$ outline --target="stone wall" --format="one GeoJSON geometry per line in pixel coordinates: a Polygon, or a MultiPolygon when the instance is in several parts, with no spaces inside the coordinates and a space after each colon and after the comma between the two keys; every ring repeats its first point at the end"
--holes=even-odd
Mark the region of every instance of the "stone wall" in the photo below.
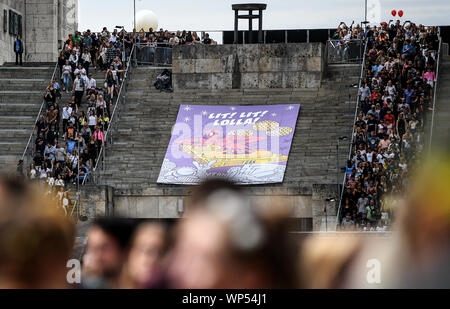
{"type": "MultiPolygon", "coordinates": [[[[188,207],[188,197],[191,193],[193,189],[185,188],[176,188],[164,191],[155,188],[128,190],[113,189],[107,186],[93,186],[85,186],[82,191],[81,202],[81,215],[85,216],[89,219],[105,216],[111,216],[142,219],[175,219],[183,217],[188,207]]],[[[313,202],[310,192],[303,189],[299,190],[273,190],[269,192],[262,189],[252,189],[248,191],[251,198],[256,199],[264,198],[266,200],[280,202],[287,206],[291,209],[291,217],[296,218],[313,218],[313,202]]]]}
{"type": "Polygon", "coordinates": [[[0,65],[6,62],[10,62],[15,61],[15,55],[13,51],[13,44],[15,37],[9,34],[9,29],[5,33],[3,29],[3,10],[13,10],[22,16],[22,23],[24,47],[24,61],[29,62],[55,62],[62,47],[62,43],[69,33],[73,33],[78,27],[78,0],[0,0],[0,12],[1,16],[0,33],[0,65]]]}
{"type": "Polygon", "coordinates": [[[336,185],[328,184],[314,184],[312,190],[311,206],[312,210],[313,226],[313,231],[336,231],[336,224],[337,212],[338,206],[337,197],[340,193],[340,189],[339,192],[336,185]],[[325,201],[329,198],[334,198],[335,202],[325,201]],[[326,212],[324,211],[326,206],[326,212]]]}
{"type": "Polygon", "coordinates": [[[111,188],[106,186],[102,186],[88,185],[90,186],[85,186],[81,192],[79,210],[80,208],[80,215],[91,219],[110,215],[110,209],[112,206],[112,201],[111,188]]]}
{"type": "Polygon", "coordinates": [[[26,0],[26,4],[25,33],[27,51],[26,54],[26,62],[54,62],[57,60],[58,50],[58,31],[58,0],[26,0]]]}
{"type": "Polygon", "coordinates": [[[178,46],[173,49],[173,85],[175,90],[198,89],[208,89],[212,90],[233,89],[280,88],[319,88],[325,65],[325,54],[324,45],[320,43],[299,43],[297,44],[258,44],[236,45],[221,45],[211,46],[207,45],[185,46],[178,46]]]}
{"type": "MultiPolygon", "coordinates": [[[[9,10],[12,10],[18,14],[22,15],[22,19],[23,31],[25,26],[25,0],[0,0],[0,66],[5,62],[11,62],[15,61],[15,54],[13,48],[15,36],[9,33],[9,10]],[[7,12],[7,26],[6,33],[4,30],[3,24],[4,20],[3,13],[5,9],[7,12]]],[[[24,47],[26,50],[26,45],[24,47]]]]}
{"type": "MultiPolygon", "coordinates": [[[[63,43],[69,34],[73,34],[75,30],[78,30],[78,0],[58,0],[58,7],[59,11],[58,18],[58,48],[62,50],[63,43]]],[[[84,31],[88,29],[80,29],[80,31],[84,31]]]]}

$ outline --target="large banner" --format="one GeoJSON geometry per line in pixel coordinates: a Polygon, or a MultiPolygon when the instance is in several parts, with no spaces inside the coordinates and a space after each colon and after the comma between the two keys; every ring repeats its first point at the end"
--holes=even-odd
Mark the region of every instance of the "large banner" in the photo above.
{"type": "Polygon", "coordinates": [[[209,177],[225,178],[240,184],[257,184],[282,183],[300,108],[299,103],[290,105],[254,106],[196,106],[181,105],[164,161],[161,168],[157,183],[194,185],[209,177]]]}

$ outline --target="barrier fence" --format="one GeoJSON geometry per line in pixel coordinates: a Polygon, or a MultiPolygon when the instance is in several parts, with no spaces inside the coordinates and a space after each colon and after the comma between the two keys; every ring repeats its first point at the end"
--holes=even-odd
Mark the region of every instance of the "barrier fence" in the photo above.
{"type": "Polygon", "coordinates": [[[347,41],[337,40],[329,40],[326,44],[327,62],[331,64],[360,63],[364,57],[364,49],[365,45],[363,40],[351,40],[347,41]]]}
{"type": "Polygon", "coordinates": [[[168,44],[157,44],[152,43],[148,44],[136,44],[136,58],[137,64],[162,66],[167,65],[172,65],[172,47],[168,46],[168,44]]]}

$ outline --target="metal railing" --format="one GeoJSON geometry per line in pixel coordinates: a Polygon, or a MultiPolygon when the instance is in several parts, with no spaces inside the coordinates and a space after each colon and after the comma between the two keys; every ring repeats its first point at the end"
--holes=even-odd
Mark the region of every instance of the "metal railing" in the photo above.
{"type": "MultiPolygon", "coordinates": [[[[34,153],[33,147],[31,147],[31,143],[34,138],[35,129],[34,127],[37,122],[38,122],[43,110],[46,103],[45,99],[43,99],[38,113],[36,118],[33,124],[32,132],[31,133],[21,159],[25,163],[24,159],[26,155],[28,159],[27,162],[23,165],[28,166],[29,165],[33,157],[34,153]]],[[[55,66],[50,82],[52,82],[55,78],[58,71],[58,63],[56,63],[55,66]]]]}
{"type": "Polygon", "coordinates": [[[168,65],[172,65],[172,47],[167,43],[154,43],[142,44],[138,43],[136,49],[136,58],[137,64],[152,65],[157,65],[161,66],[168,65]]]}
{"type": "MultiPolygon", "coordinates": [[[[133,53],[136,47],[137,46],[133,45],[124,75],[113,110],[111,115],[109,124],[106,132],[103,137],[103,142],[99,152],[96,158],[94,168],[90,171],[89,171],[87,176],[83,177],[83,180],[78,189],[76,194],[74,206],[72,209],[70,216],[73,216],[73,213],[76,209],[78,219],[80,216],[80,200],[82,187],[86,184],[86,180],[94,183],[98,183],[99,177],[97,174],[100,169],[105,171],[106,157],[106,148],[108,144],[108,137],[109,139],[109,144],[113,144],[113,131],[117,130],[118,123],[117,116],[120,105],[125,103],[126,97],[126,90],[131,72],[133,57],[133,53]]],[[[78,180],[80,179],[80,175],[78,174],[78,180]]]]}
{"type": "Polygon", "coordinates": [[[437,91],[439,79],[439,73],[441,57],[442,49],[442,38],[443,37],[439,36],[439,45],[437,58],[436,65],[436,82],[434,83],[433,96],[432,116],[430,128],[429,141],[429,151],[430,153],[432,148],[432,144],[434,125],[435,119],[436,105],[436,101],[437,91]]]}
{"type": "Polygon", "coordinates": [[[360,39],[361,40],[350,40],[346,41],[340,40],[328,40],[326,46],[327,62],[330,64],[358,63],[364,58],[364,40],[360,39]]]}
{"type": "MultiPolygon", "coordinates": [[[[348,159],[350,159],[353,151],[354,136],[355,130],[355,124],[357,119],[360,106],[361,102],[359,92],[357,98],[357,102],[356,104],[354,118],[352,128],[353,126],[351,140],[348,159]]],[[[338,202],[338,209],[336,221],[336,231],[340,224],[340,220],[342,204],[343,195],[345,190],[346,176],[346,171],[344,174],[340,196],[338,202]]],[[[367,38],[364,42],[364,48],[362,60],[360,76],[358,86],[358,92],[362,85],[362,82],[365,70],[366,61],[366,57],[368,42],[367,38]]]]}

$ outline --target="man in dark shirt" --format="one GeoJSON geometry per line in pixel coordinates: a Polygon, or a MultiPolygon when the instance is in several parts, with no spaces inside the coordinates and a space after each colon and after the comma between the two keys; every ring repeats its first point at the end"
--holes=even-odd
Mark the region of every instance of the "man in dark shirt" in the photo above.
{"type": "Polygon", "coordinates": [[[34,163],[36,167],[41,165],[44,159],[42,156],[43,155],[39,152],[38,151],[33,159],[34,163]]]}
{"type": "Polygon", "coordinates": [[[370,137],[368,137],[368,146],[369,146],[371,150],[375,150],[378,144],[379,139],[378,138],[375,133],[375,131],[372,131],[370,137]]]}
{"type": "Polygon", "coordinates": [[[71,121],[70,123],[69,121],[69,125],[67,129],[66,128],[65,136],[65,140],[73,140],[77,137],[77,133],[76,129],[71,121]]]}
{"type": "Polygon", "coordinates": [[[369,114],[369,118],[367,122],[367,135],[370,135],[372,131],[376,132],[377,121],[374,119],[372,114],[369,114]]]}
{"type": "Polygon", "coordinates": [[[148,32],[146,34],[146,38],[148,39],[155,34],[153,30],[153,28],[150,28],[148,32]]]}
{"type": "Polygon", "coordinates": [[[208,33],[207,32],[203,41],[203,44],[208,45],[212,44],[212,40],[210,38],[208,33]]]}
{"type": "Polygon", "coordinates": [[[42,154],[44,153],[45,147],[47,143],[44,137],[43,132],[40,132],[38,137],[35,142],[35,147],[34,151],[36,152],[40,152],[42,154]]]}
{"type": "Polygon", "coordinates": [[[47,125],[46,123],[43,115],[40,115],[39,120],[37,121],[33,130],[37,129],[37,135],[39,136],[40,133],[43,132],[45,133],[47,130],[47,125]]]}

